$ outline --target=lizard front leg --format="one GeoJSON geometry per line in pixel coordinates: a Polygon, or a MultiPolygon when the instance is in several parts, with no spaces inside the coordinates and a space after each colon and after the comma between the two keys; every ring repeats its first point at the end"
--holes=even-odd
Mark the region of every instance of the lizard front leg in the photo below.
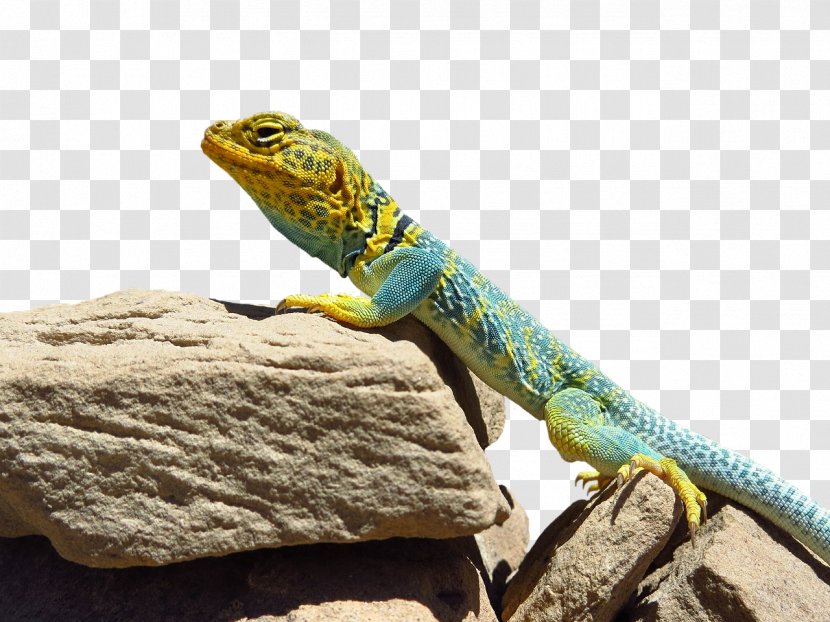
{"type": "Polygon", "coordinates": [[[693,542],[702,517],[706,517],[706,497],[691,481],[673,459],[665,457],[653,450],[641,439],[624,429],[607,423],[600,403],[581,389],[568,388],[559,392],[549,399],[545,406],[545,417],[550,441],[566,461],[580,460],[587,462],[597,471],[581,473],[576,479],[608,483],[615,474],[619,485],[640,468],[654,473],[672,487],[684,503],[691,536],[693,542]]]}
{"type": "Polygon", "coordinates": [[[370,297],[361,297],[344,294],[326,294],[317,296],[301,295],[287,296],[277,307],[277,314],[290,307],[300,307],[308,310],[321,312],[332,318],[357,327],[372,327],[383,326],[400,319],[414,310],[436,287],[443,271],[443,261],[436,255],[419,247],[399,247],[371,262],[362,262],[356,265],[351,276],[356,283],[363,284],[376,292],[370,297]]]}

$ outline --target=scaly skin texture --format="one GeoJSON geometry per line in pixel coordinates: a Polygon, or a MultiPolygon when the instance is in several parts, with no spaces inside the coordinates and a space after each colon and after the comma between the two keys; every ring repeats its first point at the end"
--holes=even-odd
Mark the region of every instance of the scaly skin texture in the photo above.
{"type": "Polygon", "coordinates": [[[577,477],[597,489],[616,478],[627,479],[632,470],[643,468],[660,476],[683,500],[692,537],[705,516],[706,498],[696,485],[718,492],[755,510],[792,534],[830,564],[830,513],[774,473],[700,435],[680,427],[637,400],[557,338],[460,255],[400,211],[394,200],[371,178],[350,150],[326,132],[305,129],[294,116],[265,112],[235,122],[219,121],[206,130],[201,149],[249,194],[274,227],[295,244],[353,281],[366,297],[345,295],[289,296],[277,308],[302,307],[357,327],[383,326],[411,313],[433,330],[480,379],[546,423],[550,440],[566,461],[583,460],[596,468],[577,477]]]}

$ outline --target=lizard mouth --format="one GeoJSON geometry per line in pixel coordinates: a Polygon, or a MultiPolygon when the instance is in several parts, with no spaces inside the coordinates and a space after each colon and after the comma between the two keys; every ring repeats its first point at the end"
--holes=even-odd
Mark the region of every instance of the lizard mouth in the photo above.
{"type": "Polygon", "coordinates": [[[201,149],[205,155],[218,164],[220,160],[223,161],[230,161],[230,156],[227,152],[229,151],[227,147],[223,146],[216,138],[206,133],[201,143],[201,149]]]}
{"type": "Polygon", "coordinates": [[[205,130],[204,136],[200,146],[203,152],[212,160],[219,164],[218,159],[230,163],[237,163],[244,154],[242,149],[233,142],[221,136],[220,131],[223,126],[218,122],[205,130]]]}
{"type": "Polygon", "coordinates": [[[227,159],[230,153],[233,149],[232,144],[218,136],[214,129],[215,125],[206,129],[200,146],[202,150],[211,160],[222,159],[227,159]]]}

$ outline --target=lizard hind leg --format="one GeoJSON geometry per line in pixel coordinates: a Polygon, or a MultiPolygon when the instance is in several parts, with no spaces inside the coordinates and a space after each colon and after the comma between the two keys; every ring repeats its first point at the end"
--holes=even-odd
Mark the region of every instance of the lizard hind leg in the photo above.
{"type": "Polygon", "coordinates": [[[621,428],[608,424],[604,408],[599,402],[585,391],[575,388],[567,388],[558,392],[548,400],[545,406],[545,420],[550,441],[566,461],[585,461],[597,471],[581,473],[577,480],[591,481],[615,477],[621,465],[628,465],[632,456],[639,452],[658,457],[640,440],[621,428]]]}
{"type": "Polygon", "coordinates": [[[646,442],[624,428],[612,424],[602,405],[588,393],[576,388],[567,388],[555,394],[545,405],[545,418],[549,437],[552,443],[566,461],[580,460],[589,463],[596,471],[579,473],[577,481],[596,481],[589,490],[615,477],[620,484],[641,468],[655,474],[672,487],[684,503],[692,540],[706,511],[706,497],[691,481],[673,459],[665,457],[649,447],[646,442]]]}

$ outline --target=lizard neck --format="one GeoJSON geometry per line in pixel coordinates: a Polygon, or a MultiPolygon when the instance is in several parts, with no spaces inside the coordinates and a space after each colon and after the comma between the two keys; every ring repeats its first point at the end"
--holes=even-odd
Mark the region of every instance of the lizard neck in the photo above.
{"type": "Polygon", "coordinates": [[[308,254],[319,259],[343,276],[347,276],[357,261],[371,261],[401,243],[403,230],[413,221],[403,214],[397,204],[381,185],[365,175],[354,198],[356,205],[350,212],[354,217],[346,219],[339,236],[333,239],[318,234],[300,226],[292,219],[283,215],[281,210],[275,209],[257,197],[253,199],[272,225],[289,240],[308,254]]]}
{"type": "Polygon", "coordinates": [[[360,198],[362,209],[364,216],[354,231],[344,231],[344,267],[347,273],[357,261],[370,262],[403,242],[402,237],[403,231],[413,220],[404,215],[392,197],[377,182],[372,182],[369,191],[360,198]]]}
{"type": "Polygon", "coordinates": [[[298,247],[310,255],[319,259],[343,277],[347,276],[356,259],[366,249],[367,241],[377,224],[378,205],[392,201],[382,188],[373,181],[369,175],[362,171],[347,187],[342,187],[336,196],[330,197],[330,201],[338,207],[329,211],[328,222],[320,221],[317,227],[302,224],[293,216],[269,203],[262,195],[249,193],[272,226],[298,247]],[[327,234],[326,229],[340,232],[327,234]]]}
{"type": "Polygon", "coordinates": [[[389,252],[398,246],[408,246],[411,241],[405,233],[407,229],[414,221],[402,212],[399,206],[394,200],[379,184],[375,183],[371,194],[366,197],[365,204],[371,220],[371,227],[367,230],[366,242],[362,254],[363,259],[369,261],[389,252]]]}
{"type": "Polygon", "coordinates": [[[295,245],[310,255],[319,259],[340,273],[343,255],[343,236],[336,236],[332,239],[302,227],[289,217],[286,217],[280,209],[275,209],[257,197],[253,197],[256,203],[271,225],[295,245]]]}

